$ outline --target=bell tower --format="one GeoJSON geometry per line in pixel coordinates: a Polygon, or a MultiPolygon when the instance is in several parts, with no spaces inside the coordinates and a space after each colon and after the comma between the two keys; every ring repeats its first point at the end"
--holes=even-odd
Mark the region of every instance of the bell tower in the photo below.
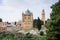
{"type": "Polygon", "coordinates": [[[44,9],[42,10],[41,19],[45,25],[45,10],[44,9]]]}

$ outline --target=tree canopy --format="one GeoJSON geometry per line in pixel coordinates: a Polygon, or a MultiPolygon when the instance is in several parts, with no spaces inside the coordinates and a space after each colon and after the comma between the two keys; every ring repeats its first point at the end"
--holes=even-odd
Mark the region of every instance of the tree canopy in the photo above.
{"type": "Polygon", "coordinates": [[[41,25],[43,25],[43,20],[42,22],[38,16],[38,19],[35,19],[33,22],[33,27],[38,28],[39,31],[41,29],[41,25]]]}
{"type": "Polygon", "coordinates": [[[0,22],[2,22],[2,18],[0,18],[0,22]]]}
{"type": "Polygon", "coordinates": [[[60,0],[59,1],[55,3],[55,4],[51,6],[52,11],[50,15],[50,18],[47,22],[47,27],[48,29],[47,34],[48,40],[59,40],[60,38],[60,0]]]}

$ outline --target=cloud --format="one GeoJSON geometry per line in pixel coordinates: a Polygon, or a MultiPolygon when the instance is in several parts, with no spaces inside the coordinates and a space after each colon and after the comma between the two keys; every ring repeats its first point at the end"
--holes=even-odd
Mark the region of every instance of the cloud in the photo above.
{"type": "Polygon", "coordinates": [[[17,21],[19,20],[22,19],[22,12],[25,12],[26,9],[29,9],[31,12],[33,12],[33,14],[34,16],[32,17],[37,18],[38,16],[41,17],[42,9],[45,9],[45,12],[46,12],[46,19],[49,18],[49,15],[51,11],[50,6],[57,1],[56,0],[53,1],[52,0],[2,0],[2,1],[0,0],[2,2],[0,3],[1,5],[0,5],[0,17],[3,18],[4,21],[17,21]],[[1,3],[2,3],[2,4],[1,3]]]}
{"type": "Polygon", "coordinates": [[[2,4],[2,0],[0,0],[0,6],[2,4]]]}

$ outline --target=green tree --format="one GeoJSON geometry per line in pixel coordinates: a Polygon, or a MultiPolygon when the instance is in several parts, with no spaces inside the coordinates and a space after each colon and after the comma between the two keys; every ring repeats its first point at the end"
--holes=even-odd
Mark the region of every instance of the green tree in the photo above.
{"type": "Polygon", "coordinates": [[[38,16],[38,19],[35,19],[33,22],[33,27],[38,28],[39,31],[41,29],[41,25],[43,25],[43,20],[42,22],[38,16]]]}
{"type": "Polygon", "coordinates": [[[51,6],[52,10],[51,15],[50,13],[50,18],[47,22],[47,29],[48,27],[47,35],[47,39],[50,40],[60,40],[60,0],[59,1],[55,3],[55,4],[51,6]]]}
{"type": "Polygon", "coordinates": [[[40,33],[41,36],[44,36],[44,32],[42,30],[40,33]]]}
{"type": "Polygon", "coordinates": [[[42,22],[39,18],[38,16],[37,27],[39,31],[41,28],[42,22]]]}
{"type": "Polygon", "coordinates": [[[2,22],[2,18],[0,18],[0,22],[2,22]]]}
{"type": "Polygon", "coordinates": [[[36,24],[37,26],[37,19],[34,19],[33,22],[33,27],[36,28],[37,28],[36,24]]]}
{"type": "Polygon", "coordinates": [[[40,40],[40,36],[35,35],[28,33],[27,33],[24,38],[24,40],[40,40]]]}

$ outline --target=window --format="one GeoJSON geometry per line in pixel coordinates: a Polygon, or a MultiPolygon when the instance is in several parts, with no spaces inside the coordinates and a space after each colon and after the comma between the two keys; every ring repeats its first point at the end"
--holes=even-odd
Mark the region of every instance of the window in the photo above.
{"type": "Polygon", "coordinates": [[[30,17],[27,18],[30,19],[30,17]]]}

